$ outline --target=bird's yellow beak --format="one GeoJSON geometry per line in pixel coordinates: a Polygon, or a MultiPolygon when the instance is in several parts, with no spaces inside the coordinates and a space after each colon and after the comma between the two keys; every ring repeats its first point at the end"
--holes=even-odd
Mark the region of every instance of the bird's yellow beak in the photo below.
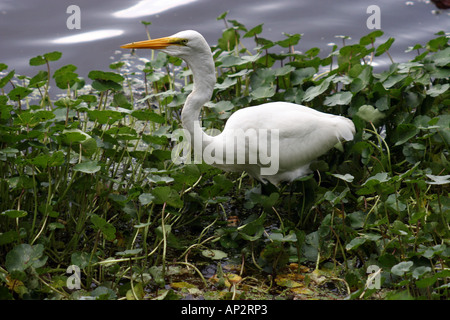
{"type": "Polygon", "coordinates": [[[142,41],[129,43],[129,44],[122,45],[121,48],[128,49],[164,49],[168,47],[170,45],[184,45],[186,44],[186,40],[181,38],[171,37],[164,37],[162,38],[142,41]]]}

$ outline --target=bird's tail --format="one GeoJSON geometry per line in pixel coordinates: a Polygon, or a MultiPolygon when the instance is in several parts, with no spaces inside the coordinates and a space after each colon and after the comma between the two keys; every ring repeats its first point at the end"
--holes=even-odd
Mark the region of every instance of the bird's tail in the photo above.
{"type": "Polygon", "coordinates": [[[338,117],[338,121],[336,124],[336,131],[338,140],[342,140],[349,141],[353,140],[354,136],[356,130],[355,129],[354,123],[349,119],[342,117],[338,117]]]}

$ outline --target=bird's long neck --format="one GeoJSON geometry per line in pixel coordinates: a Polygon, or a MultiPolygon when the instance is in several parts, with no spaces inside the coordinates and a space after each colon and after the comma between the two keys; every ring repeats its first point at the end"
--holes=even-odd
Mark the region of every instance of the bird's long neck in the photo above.
{"type": "Polygon", "coordinates": [[[199,118],[201,109],[205,103],[209,101],[211,98],[216,81],[214,61],[210,52],[203,53],[186,59],[185,60],[193,74],[193,89],[187,98],[181,114],[182,124],[185,129],[191,134],[191,143],[195,137],[197,144],[201,136],[201,141],[202,149],[211,142],[213,138],[205,133],[202,129],[201,122],[199,118]]]}

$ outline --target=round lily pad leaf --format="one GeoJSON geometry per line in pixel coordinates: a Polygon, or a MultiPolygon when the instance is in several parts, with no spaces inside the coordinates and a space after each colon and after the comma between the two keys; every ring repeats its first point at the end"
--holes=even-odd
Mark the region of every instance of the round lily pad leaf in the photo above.
{"type": "Polygon", "coordinates": [[[210,258],[214,260],[220,260],[225,258],[228,256],[227,253],[224,252],[219,250],[212,250],[208,249],[202,251],[202,255],[206,257],[210,258]]]}

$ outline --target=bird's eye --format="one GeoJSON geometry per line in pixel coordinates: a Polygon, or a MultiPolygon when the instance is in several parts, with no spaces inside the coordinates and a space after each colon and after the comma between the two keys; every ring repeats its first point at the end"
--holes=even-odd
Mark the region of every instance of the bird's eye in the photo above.
{"type": "Polygon", "coordinates": [[[180,45],[186,46],[188,42],[188,40],[186,39],[181,39],[179,42],[180,45]]]}

